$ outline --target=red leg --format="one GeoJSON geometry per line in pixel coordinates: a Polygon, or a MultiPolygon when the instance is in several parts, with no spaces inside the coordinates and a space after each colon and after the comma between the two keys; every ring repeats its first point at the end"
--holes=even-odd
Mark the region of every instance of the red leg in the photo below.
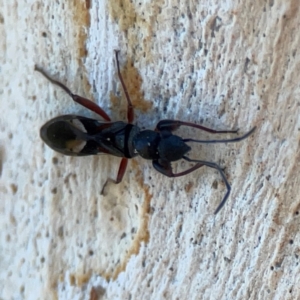
{"type": "Polygon", "coordinates": [[[110,118],[102,108],[92,101],[83,97],[76,95],[71,92],[69,88],[68,88],[60,82],[53,79],[48,75],[41,69],[39,67],[35,66],[35,70],[39,72],[45,77],[52,83],[59,86],[60,87],[73,99],[73,101],[98,114],[99,115],[107,121],[111,121],[111,119],[110,118]]]}
{"type": "Polygon", "coordinates": [[[116,57],[117,67],[118,71],[118,75],[124,91],[128,105],[127,112],[127,117],[128,123],[132,123],[134,119],[134,111],[133,106],[131,101],[126,87],[121,74],[119,65],[118,56],[119,51],[115,51],[116,57]]]}
{"type": "Polygon", "coordinates": [[[128,161],[128,159],[126,158],[122,158],[119,168],[116,181],[114,182],[117,184],[121,182],[123,178],[127,167],[128,161]]]}
{"type": "Polygon", "coordinates": [[[70,95],[74,101],[88,109],[96,113],[101,116],[101,117],[107,121],[111,121],[110,117],[107,114],[103,109],[94,102],[90,100],[74,94],[70,94],[70,95]]]}
{"type": "Polygon", "coordinates": [[[173,131],[177,129],[181,126],[185,126],[192,127],[206,131],[213,134],[220,133],[236,133],[239,131],[237,130],[231,130],[219,131],[208,128],[194,123],[189,122],[185,122],[176,120],[163,120],[159,121],[156,127],[155,131],[160,131],[164,130],[173,131]]]}
{"type": "Polygon", "coordinates": [[[112,179],[113,178],[108,178],[103,187],[101,193],[103,196],[105,188],[108,183],[108,182],[112,182],[116,184],[120,183],[121,182],[123,178],[127,167],[128,161],[128,159],[126,158],[122,158],[119,168],[116,180],[112,179]]]}

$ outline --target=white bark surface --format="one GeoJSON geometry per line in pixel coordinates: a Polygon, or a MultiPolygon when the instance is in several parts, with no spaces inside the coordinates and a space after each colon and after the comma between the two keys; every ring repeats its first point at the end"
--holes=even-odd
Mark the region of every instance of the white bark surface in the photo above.
{"type": "MultiPolygon", "coordinates": [[[[300,8],[298,0],[232,1],[99,1],[68,3],[61,1],[0,1],[0,100],[2,113],[0,120],[0,299],[273,299],[300,299],[299,257],[300,253],[299,145],[300,127],[300,8]],[[135,123],[142,128],[154,129],[160,119],[180,119],[216,129],[240,129],[241,135],[257,125],[257,131],[246,140],[236,144],[194,145],[190,157],[217,162],[224,168],[232,189],[229,199],[218,215],[212,214],[227,190],[218,173],[206,167],[180,178],[170,179],[156,172],[149,161],[137,158],[130,162],[122,184],[108,186],[103,197],[100,192],[107,177],[115,177],[120,159],[107,156],[72,158],[55,153],[40,140],[39,129],[44,123],[55,116],[70,113],[99,118],[73,102],[65,93],[34,71],[35,63],[67,85],[73,92],[95,100],[115,120],[126,120],[126,102],[117,76],[114,52],[119,48],[122,73],[135,107],[135,123]]],[[[183,129],[179,132],[183,137],[216,138],[200,131],[183,129]]],[[[179,162],[173,165],[175,170],[190,166],[179,162]]]]}

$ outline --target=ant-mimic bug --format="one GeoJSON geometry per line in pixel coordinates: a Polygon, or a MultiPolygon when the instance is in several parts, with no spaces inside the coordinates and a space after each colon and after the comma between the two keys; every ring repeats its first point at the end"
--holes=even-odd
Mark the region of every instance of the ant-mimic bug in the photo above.
{"type": "Polygon", "coordinates": [[[190,151],[191,147],[186,144],[187,142],[206,143],[220,143],[237,142],[245,139],[253,133],[256,127],[252,128],[249,132],[240,137],[230,139],[204,140],[198,140],[189,138],[184,139],[171,133],[181,126],[193,127],[214,134],[219,133],[237,133],[237,130],[230,130],[218,131],[197,124],[176,120],[163,120],[159,121],[154,130],[142,130],[137,126],[132,124],[134,117],[134,109],[120,71],[118,56],[118,51],[116,51],[116,59],[118,74],[121,83],[127,100],[127,123],[122,121],[112,122],[110,118],[101,107],[92,101],[72,93],[66,86],[50,77],[39,67],[35,66],[35,70],[39,72],[46,77],[49,81],[63,89],[75,102],[96,113],[102,117],[106,122],[102,122],[86,117],[74,115],[65,115],[54,118],[43,125],[40,131],[40,135],[43,141],[51,148],[56,151],[65,155],[78,156],[95,155],[101,153],[114,155],[122,158],[119,168],[116,180],[108,179],[105,184],[104,188],[108,181],[112,181],[117,184],[121,182],[126,170],[128,159],[138,156],[152,160],[153,167],[159,172],[169,177],[180,177],[188,174],[203,166],[207,166],[214,169],[218,170],[226,186],[227,190],[226,194],[214,213],[217,214],[223,206],[228,198],[231,188],[222,169],[218,164],[208,161],[192,159],[186,156],[186,153],[190,151]],[[197,164],[182,172],[177,173],[173,173],[171,163],[181,159],[197,164]]]}

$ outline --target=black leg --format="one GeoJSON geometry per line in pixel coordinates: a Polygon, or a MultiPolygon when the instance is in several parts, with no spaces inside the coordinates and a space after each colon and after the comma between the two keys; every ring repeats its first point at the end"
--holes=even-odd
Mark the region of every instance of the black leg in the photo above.
{"type": "Polygon", "coordinates": [[[184,159],[191,162],[197,162],[197,164],[190,168],[182,172],[178,173],[173,173],[171,165],[171,163],[167,161],[158,160],[154,160],[153,162],[153,166],[156,170],[164,175],[172,178],[174,177],[178,177],[186,175],[194,171],[203,166],[207,166],[218,170],[220,173],[227,188],[227,191],[223,199],[213,214],[217,214],[221,209],[224,205],[227,200],[230,193],[231,187],[228,182],[223,171],[220,166],[214,163],[210,162],[197,160],[193,160],[189,158],[184,156],[183,159],[184,159]]]}
{"type": "Polygon", "coordinates": [[[189,158],[185,156],[183,156],[183,160],[184,159],[191,162],[196,162],[201,164],[215,169],[219,171],[226,186],[227,190],[227,191],[221,202],[215,211],[214,214],[217,214],[221,209],[224,205],[227,200],[231,190],[231,187],[227,180],[227,179],[223,171],[219,165],[215,163],[204,161],[198,160],[194,160],[189,158]]]}
{"type": "Polygon", "coordinates": [[[194,171],[202,166],[204,165],[200,163],[198,163],[192,167],[182,172],[178,173],[173,173],[171,163],[167,161],[159,160],[153,160],[152,164],[155,169],[162,174],[169,177],[178,177],[186,175],[194,171]]]}

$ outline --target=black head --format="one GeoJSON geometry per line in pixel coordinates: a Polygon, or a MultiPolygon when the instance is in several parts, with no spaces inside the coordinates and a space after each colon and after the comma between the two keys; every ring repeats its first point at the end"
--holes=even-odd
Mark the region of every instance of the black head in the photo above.
{"type": "Polygon", "coordinates": [[[179,137],[170,133],[166,134],[162,134],[158,132],[150,130],[144,130],[137,134],[133,141],[134,148],[140,156],[146,159],[156,160],[159,159],[170,162],[178,160],[182,158],[191,148],[179,137]]]}
{"type": "Polygon", "coordinates": [[[192,149],[183,141],[183,139],[178,136],[172,134],[168,136],[163,136],[163,137],[160,142],[158,147],[158,151],[160,159],[170,162],[175,161],[182,159],[185,154],[192,149]]]}

